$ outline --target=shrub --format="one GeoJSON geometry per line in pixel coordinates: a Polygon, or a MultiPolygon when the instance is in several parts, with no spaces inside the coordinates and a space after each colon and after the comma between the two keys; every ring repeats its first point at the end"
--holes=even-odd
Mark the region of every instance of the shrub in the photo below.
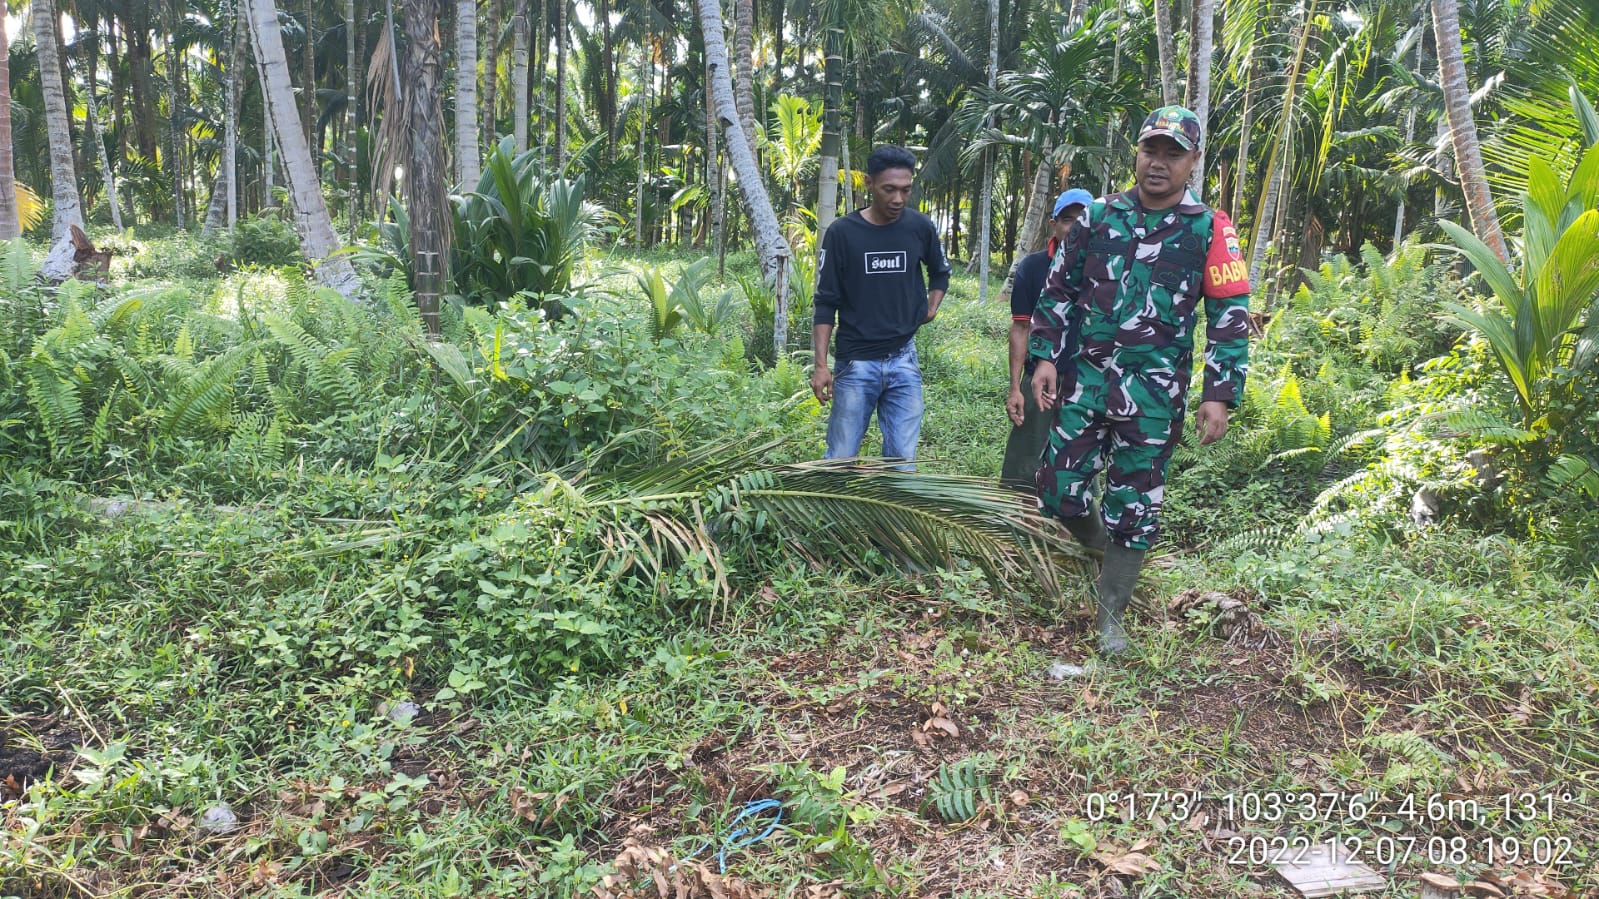
{"type": "Polygon", "coordinates": [[[265,214],[238,222],[229,236],[226,251],[230,262],[237,267],[251,264],[270,267],[296,265],[303,261],[299,238],[292,225],[273,215],[265,214]]]}

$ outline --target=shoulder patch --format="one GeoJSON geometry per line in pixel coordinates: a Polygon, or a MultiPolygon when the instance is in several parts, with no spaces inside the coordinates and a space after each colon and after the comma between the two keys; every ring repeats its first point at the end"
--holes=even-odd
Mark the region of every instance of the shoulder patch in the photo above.
{"type": "Polygon", "coordinates": [[[1214,298],[1225,298],[1249,293],[1248,266],[1242,259],[1240,245],[1236,231],[1226,214],[1217,209],[1214,214],[1213,229],[1204,274],[1204,295],[1214,298]]]}

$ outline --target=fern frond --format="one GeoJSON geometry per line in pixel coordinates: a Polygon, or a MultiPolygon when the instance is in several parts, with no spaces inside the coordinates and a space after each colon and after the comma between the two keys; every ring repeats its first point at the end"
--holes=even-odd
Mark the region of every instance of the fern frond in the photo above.
{"type": "Polygon", "coordinates": [[[197,367],[191,377],[172,394],[163,411],[162,431],[170,436],[198,436],[228,430],[235,378],[249,362],[253,354],[250,347],[236,347],[218,356],[213,357],[197,367]]]}
{"type": "Polygon", "coordinates": [[[939,818],[948,823],[959,823],[976,818],[984,804],[994,802],[989,776],[979,765],[980,759],[969,757],[952,763],[942,763],[928,785],[928,795],[925,806],[935,812],[939,818]]]}

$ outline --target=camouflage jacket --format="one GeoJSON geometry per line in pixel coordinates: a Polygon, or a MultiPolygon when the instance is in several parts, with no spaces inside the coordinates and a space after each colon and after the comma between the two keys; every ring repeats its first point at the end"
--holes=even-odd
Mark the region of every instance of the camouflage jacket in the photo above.
{"type": "Polygon", "coordinates": [[[1096,200],[1055,258],[1031,320],[1029,355],[1056,363],[1066,401],[1118,417],[1181,418],[1192,369],[1193,333],[1200,296],[1204,296],[1207,325],[1202,399],[1236,407],[1242,397],[1247,365],[1249,323],[1247,267],[1240,257],[1237,235],[1224,211],[1208,209],[1188,192],[1179,204],[1163,213],[1149,213],[1139,205],[1136,188],[1096,200]]]}

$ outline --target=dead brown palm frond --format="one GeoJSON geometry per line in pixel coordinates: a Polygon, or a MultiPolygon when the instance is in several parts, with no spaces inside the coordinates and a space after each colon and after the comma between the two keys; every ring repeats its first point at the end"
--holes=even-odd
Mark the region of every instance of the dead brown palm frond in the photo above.
{"type": "MultiPolygon", "coordinates": [[[[374,117],[381,111],[398,113],[402,107],[403,95],[394,40],[395,32],[392,21],[387,19],[373,48],[367,67],[367,84],[368,106],[374,117]]],[[[403,115],[383,115],[383,127],[373,134],[371,177],[373,194],[380,196],[387,195],[392,186],[397,153],[404,148],[403,132],[396,133],[403,120],[403,115]]]]}

